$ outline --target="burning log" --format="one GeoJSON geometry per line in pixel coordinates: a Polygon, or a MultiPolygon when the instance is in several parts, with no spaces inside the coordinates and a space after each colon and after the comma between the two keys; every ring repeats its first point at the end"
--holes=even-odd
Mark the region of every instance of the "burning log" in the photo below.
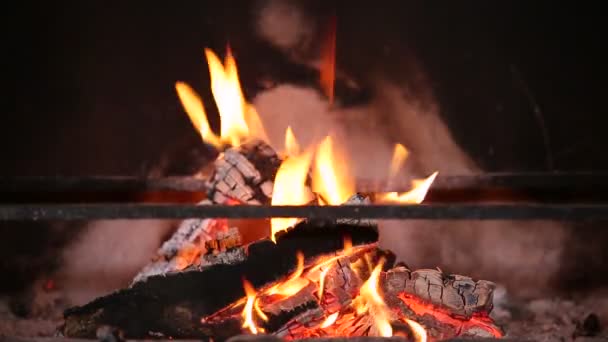
{"type": "Polygon", "coordinates": [[[246,278],[257,288],[279,280],[289,274],[296,263],[296,254],[300,252],[305,256],[305,265],[309,264],[319,257],[334,253],[344,248],[344,236],[350,236],[353,247],[374,244],[378,238],[377,227],[340,224],[333,222],[311,220],[301,222],[291,229],[278,234],[276,244],[268,239],[260,240],[245,246],[233,248],[218,254],[217,258],[224,260],[231,259],[223,255],[237,251],[247,257],[232,263],[219,263],[203,266],[191,266],[179,272],[174,271],[161,275],[154,275],[135,283],[131,287],[97,299],[83,306],[71,308],[65,312],[65,324],[62,330],[65,335],[71,337],[94,337],[97,326],[108,325],[121,329],[127,337],[149,336],[151,332],[158,332],[166,336],[179,337],[208,337],[209,332],[200,323],[201,317],[209,316],[245,295],[242,286],[242,279],[246,278]]]}
{"type": "MultiPolygon", "coordinates": [[[[220,154],[214,163],[214,169],[207,180],[208,196],[211,200],[203,200],[199,205],[244,203],[251,204],[269,204],[272,196],[273,180],[280,165],[281,161],[274,150],[267,144],[260,140],[252,140],[237,147],[230,147],[220,154]]],[[[243,256],[240,252],[219,255],[217,254],[241,245],[241,237],[237,228],[229,229],[226,220],[203,218],[183,220],[171,238],[162,245],[152,262],[141,270],[134,278],[133,283],[144,280],[151,276],[165,274],[172,271],[179,271],[191,265],[208,265],[220,262],[234,262],[241,260],[243,256]]]]}
{"type": "Polygon", "coordinates": [[[385,299],[390,307],[398,310],[402,315],[423,325],[426,329],[428,335],[436,339],[441,339],[457,337],[502,337],[502,331],[492,321],[489,317],[492,307],[493,291],[495,287],[494,283],[483,280],[474,281],[469,277],[458,275],[447,275],[438,270],[428,269],[418,270],[413,272],[403,267],[397,267],[385,273],[381,278],[381,286],[383,290],[385,299]]]}

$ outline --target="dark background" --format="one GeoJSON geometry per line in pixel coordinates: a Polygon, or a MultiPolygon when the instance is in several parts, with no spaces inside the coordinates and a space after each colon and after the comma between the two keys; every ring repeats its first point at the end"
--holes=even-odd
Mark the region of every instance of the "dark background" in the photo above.
{"type": "MultiPolygon", "coordinates": [[[[1,175],[31,175],[138,174],[147,170],[165,150],[185,139],[196,143],[197,139],[173,92],[174,81],[183,80],[193,84],[205,97],[207,74],[202,48],[207,46],[221,52],[228,41],[233,45],[246,89],[263,77],[288,78],[289,62],[253,35],[252,14],[256,3],[247,1],[137,2],[59,2],[22,3],[7,14],[3,54],[4,104],[0,133],[1,175]]],[[[304,4],[318,19],[335,12],[338,19],[338,65],[363,81],[367,72],[383,72],[388,75],[407,75],[408,59],[415,58],[424,69],[442,112],[459,143],[487,170],[608,170],[608,160],[605,156],[606,136],[604,57],[599,55],[604,41],[602,11],[587,5],[563,5],[541,1],[489,2],[485,1],[419,2],[312,1],[304,4]]]]}

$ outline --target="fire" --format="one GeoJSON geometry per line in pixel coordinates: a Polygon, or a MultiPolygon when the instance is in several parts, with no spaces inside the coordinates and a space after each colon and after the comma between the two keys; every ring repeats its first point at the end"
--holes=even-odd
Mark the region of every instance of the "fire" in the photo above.
{"type": "Polygon", "coordinates": [[[390,310],[384,301],[379,291],[379,277],[385,260],[381,260],[376,266],[367,280],[361,287],[359,295],[353,302],[358,315],[366,313],[369,311],[373,319],[374,325],[380,335],[384,337],[390,337],[393,335],[392,328],[390,324],[390,310]]]}
{"type": "Polygon", "coordinates": [[[324,329],[334,324],[336,321],[339,315],[339,312],[335,312],[327,317],[325,321],[320,325],[320,328],[324,329]]]}
{"type": "Polygon", "coordinates": [[[217,147],[221,146],[220,139],[214,134],[209,125],[203,103],[201,99],[195,91],[188,85],[182,82],[177,82],[175,86],[178,96],[195,129],[198,131],[204,141],[217,147]]]}
{"type": "Polygon", "coordinates": [[[400,170],[403,165],[409,154],[408,150],[401,144],[395,144],[393,155],[391,162],[389,174],[389,180],[394,179],[397,175],[398,171],[400,170]]]}
{"type": "Polygon", "coordinates": [[[347,201],[349,197],[355,193],[355,189],[354,182],[349,175],[346,165],[343,160],[339,160],[334,150],[332,138],[328,135],[318,147],[315,160],[315,167],[313,175],[313,191],[319,194],[323,201],[330,205],[339,205],[347,201]]]}
{"type": "Polygon", "coordinates": [[[331,265],[321,271],[319,279],[318,294],[319,301],[320,300],[322,300],[323,296],[324,289],[325,285],[325,278],[327,274],[331,269],[331,265]]]}
{"type": "Polygon", "coordinates": [[[412,185],[413,189],[407,192],[400,194],[396,192],[392,192],[379,195],[379,200],[385,202],[407,203],[412,204],[419,204],[423,202],[430,187],[438,174],[438,172],[434,172],[433,174],[425,179],[421,180],[413,180],[412,185]]]}
{"type": "MultiPolygon", "coordinates": [[[[306,182],[312,158],[312,153],[308,151],[301,154],[292,154],[282,163],[277,172],[274,182],[271,205],[303,205],[309,203],[312,199],[312,195],[306,185],[306,182]]],[[[298,222],[298,218],[271,218],[271,240],[276,243],[275,235],[279,232],[288,228],[294,225],[298,222]]],[[[297,141],[288,127],[286,134],[286,149],[292,152],[296,151],[297,141]]]]}
{"type": "Polygon", "coordinates": [[[246,138],[256,137],[267,141],[266,134],[255,108],[246,101],[242,92],[235,60],[229,50],[223,64],[215,53],[209,49],[204,50],[208,63],[210,75],[212,93],[218,108],[221,124],[220,137],[216,136],[211,129],[208,120],[202,101],[197,93],[189,86],[182,82],[177,82],[175,86],[179,98],[193,125],[199,132],[203,140],[219,148],[226,144],[238,147],[246,138]]]}
{"type": "Polygon", "coordinates": [[[300,147],[291,127],[289,125],[286,130],[285,137],[285,149],[287,156],[294,156],[299,154],[300,152],[300,147]]]}
{"type": "Polygon", "coordinates": [[[321,52],[320,84],[323,91],[328,98],[331,105],[334,99],[335,75],[335,65],[336,43],[336,18],[332,16],[329,26],[325,43],[321,52]]]}
{"type": "Polygon", "coordinates": [[[256,301],[256,292],[251,284],[247,280],[243,280],[243,285],[246,295],[247,300],[244,308],[242,312],[243,322],[242,328],[248,328],[252,334],[256,334],[259,332],[264,332],[264,330],[256,326],[253,316],[254,308],[254,304],[256,301]]]}
{"type": "Polygon", "coordinates": [[[427,340],[427,334],[426,330],[422,325],[415,321],[405,318],[404,320],[408,325],[412,331],[413,334],[416,342],[426,342],[427,340]]]}
{"type": "Polygon", "coordinates": [[[298,252],[296,256],[297,258],[297,265],[296,269],[288,279],[284,282],[278,284],[274,286],[267,290],[265,294],[272,295],[278,295],[286,297],[292,296],[298,292],[304,287],[308,284],[308,280],[301,277],[304,270],[304,256],[302,252],[298,252]]]}

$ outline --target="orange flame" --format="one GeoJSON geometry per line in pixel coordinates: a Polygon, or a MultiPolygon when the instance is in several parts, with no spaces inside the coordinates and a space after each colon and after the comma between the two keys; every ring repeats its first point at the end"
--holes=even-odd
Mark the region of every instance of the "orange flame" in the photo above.
{"type": "Polygon", "coordinates": [[[182,82],[177,82],[175,86],[178,96],[195,129],[198,131],[204,141],[218,147],[222,146],[221,145],[220,139],[214,134],[209,125],[203,103],[201,99],[195,91],[188,85],[182,82]]]}
{"type": "Polygon", "coordinates": [[[246,295],[247,300],[244,308],[242,312],[243,322],[242,328],[248,328],[252,334],[256,334],[259,332],[263,332],[263,329],[257,327],[254,320],[253,315],[254,304],[256,300],[256,293],[253,287],[247,280],[243,280],[243,285],[246,295]]]}
{"type": "Polygon", "coordinates": [[[415,321],[405,318],[405,321],[409,326],[412,331],[413,334],[416,342],[426,342],[427,340],[427,334],[426,330],[422,325],[415,321]]]}
{"type": "Polygon", "coordinates": [[[334,324],[336,321],[339,315],[339,312],[335,312],[327,317],[324,322],[320,325],[320,328],[326,328],[334,324]]]}
{"type": "Polygon", "coordinates": [[[315,162],[315,167],[313,175],[313,191],[319,194],[325,203],[332,205],[339,205],[347,201],[354,193],[355,186],[353,181],[348,172],[346,163],[338,159],[337,155],[335,154],[331,137],[327,136],[321,143],[317,150],[315,162]]]}
{"type": "Polygon", "coordinates": [[[390,322],[390,310],[384,301],[379,291],[379,278],[384,262],[383,258],[375,267],[370,276],[362,286],[361,286],[359,295],[353,302],[358,315],[371,311],[370,312],[374,322],[374,326],[382,337],[391,337],[393,334],[390,322]]]}
{"type": "Polygon", "coordinates": [[[255,137],[268,141],[266,134],[260,119],[254,107],[245,100],[240,85],[236,63],[229,50],[223,64],[215,53],[209,49],[204,50],[208,62],[211,84],[211,90],[219,111],[221,126],[220,137],[216,136],[210,128],[205,110],[199,95],[193,89],[183,82],[177,82],[175,87],[181,102],[193,125],[199,132],[204,141],[219,148],[226,144],[238,147],[246,138],[255,137]]]}
{"type": "Polygon", "coordinates": [[[425,179],[421,180],[413,180],[412,185],[413,189],[407,192],[400,194],[396,192],[392,192],[383,194],[379,194],[379,200],[383,202],[410,203],[408,204],[419,204],[423,202],[430,187],[438,174],[438,172],[434,172],[433,174],[425,179]]]}
{"type": "Polygon", "coordinates": [[[300,278],[304,270],[304,256],[302,252],[298,252],[296,256],[297,258],[297,266],[294,272],[286,281],[273,286],[266,291],[266,294],[271,295],[280,295],[286,297],[294,295],[298,292],[308,284],[308,280],[305,278],[300,278]]]}
{"type": "Polygon", "coordinates": [[[391,162],[389,174],[389,180],[394,179],[397,175],[398,171],[400,170],[403,165],[409,154],[408,150],[401,144],[395,144],[393,155],[391,162]]]}
{"type": "Polygon", "coordinates": [[[320,82],[321,87],[323,91],[328,98],[331,105],[334,99],[335,70],[336,38],[336,18],[332,17],[330,22],[326,39],[321,52],[320,82]]]}

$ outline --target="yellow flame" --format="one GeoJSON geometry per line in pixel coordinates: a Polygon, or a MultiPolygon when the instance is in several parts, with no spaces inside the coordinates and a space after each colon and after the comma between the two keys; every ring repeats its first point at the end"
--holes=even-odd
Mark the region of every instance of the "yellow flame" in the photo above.
{"type": "Polygon", "coordinates": [[[249,137],[249,130],[245,118],[247,104],[243,96],[241,89],[235,60],[230,53],[227,53],[223,66],[217,55],[211,49],[205,49],[205,53],[209,67],[211,86],[212,93],[219,111],[221,123],[221,136],[222,142],[229,143],[234,146],[238,146],[244,138],[249,137]]]}
{"type": "Polygon", "coordinates": [[[253,307],[256,312],[261,319],[266,322],[269,318],[268,317],[262,310],[259,305],[259,298],[256,298],[254,301],[253,307]]]}
{"type": "Polygon", "coordinates": [[[288,126],[286,130],[285,137],[285,150],[287,155],[290,156],[294,156],[299,154],[300,152],[300,147],[298,142],[290,126],[288,126]]]}
{"type": "Polygon", "coordinates": [[[335,312],[327,317],[324,322],[320,325],[320,328],[326,328],[334,324],[336,321],[339,315],[339,312],[335,312]]]}
{"type": "Polygon", "coordinates": [[[318,292],[318,297],[321,301],[323,296],[325,283],[325,278],[327,274],[331,268],[331,265],[321,271],[319,279],[318,292]]]}
{"type": "Polygon", "coordinates": [[[400,170],[403,165],[409,154],[408,150],[401,144],[395,144],[393,155],[391,162],[389,174],[389,180],[394,179],[397,175],[398,171],[400,170]]]}
{"type": "MultiPolygon", "coordinates": [[[[307,178],[312,156],[312,152],[306,152],[300,155],[288,157],[280,166],[275,177],[271,205],[303,205],[311,201],[312,195],[306,185],[307,178]]],[[[271,218],[271,240],[276,243],[276,234],[281,231],[285,230],[299,222],[297,218],[271,218]]]]}
{"type": "Polygon", "coordinates": [[[189,86],[182,82],[177,82],[175,86],[180,100],[193,125],[199,132],[203,140],[219,148],[226,144],[238,147],[246,138],[258,138],[268,142],[268,139],[260,118],[254,107],[245,100],[240,85],[236,63],[229,50],[223,64],[215,53],[209,49],[204,50],[208,62],[211,84],[211,90],[219,112],[221,128],[219,137],[212,133],[204,107],[199,95],[189,86]]]}
{"type": "Polygon", "coordinates": [[[426,342],[427,340],[427,334],[426,330],[422,325],[415,321],[408,319],[404,319],[411,329],[415,338],[415,342],[426,342]]]}
{"type": "Polygon", "coordinates": [[[244,308],[242,312],[243,323],[242,328],[248,328],[252,334],[256,334],[259,332],[263,332],[263,329],[258,328],[255,323],[253,316],[253,312],[254,304],[256,300],[256,293],[253,287],[247,280],[243,280],[243,285],[246,295],[247,300],[244,308]]]}
{"type": "Polygon", "coordinates": [[[203,103],[198,94],[188,85],[182,82],[176,82],[175,88],[179,98],[194,127],[199,133],[204,141],[218,147],[222,146],[221,145],[220,139],[214,134],[209,125],[203,103]]]}
{"type": "Polygon", "coordinates": [[[317,150],[315,162],[315,166],[313,176],[313,191],[319,194],[328,205],[340,205],[347,201],[354,193],[354,183],[343,160],[339,160],[334,150],[331,137],[327,136],[321,143],[317,150]]]}
{"type": "Polygon", "coordinates": [[[375,327],[381,336],[386,337],[392,336],[392,328],[390,324],[390,310],[384,301],[379,291],[379,277],[385,260],[380,260],[372,272],[370,276],[360,288],[359,296],[352,302],[356,310],[359,315],[370,311],[374,322],[375,327]]]}
{"type": "Polygon", "coordinates": [[[281,283],[275,285],[267,290],[265,294],[271,295],[275,295],[275,294],[287,297],[294,295],[307,285],[309,282],[306,278],[302,278],[301,276],[304,270],[304,257],[303,253],[299,251],[296,256],[297,258],[297,263],[296,270],[290,276],[287,280],[281,283]]]}
{"type": "Polygon", "coordinates": [[[379,194],[378,199],[383,202],[409,203],[410,204],[419,204],[423,202],[433,182],[438,174],[438,172],[434,172],[433,174],[425,179],[421,180],[413,180],[412,185],[413,189],[407,192],[400,194],[396,192],[391,192],[383,194],[379,194]]]}

